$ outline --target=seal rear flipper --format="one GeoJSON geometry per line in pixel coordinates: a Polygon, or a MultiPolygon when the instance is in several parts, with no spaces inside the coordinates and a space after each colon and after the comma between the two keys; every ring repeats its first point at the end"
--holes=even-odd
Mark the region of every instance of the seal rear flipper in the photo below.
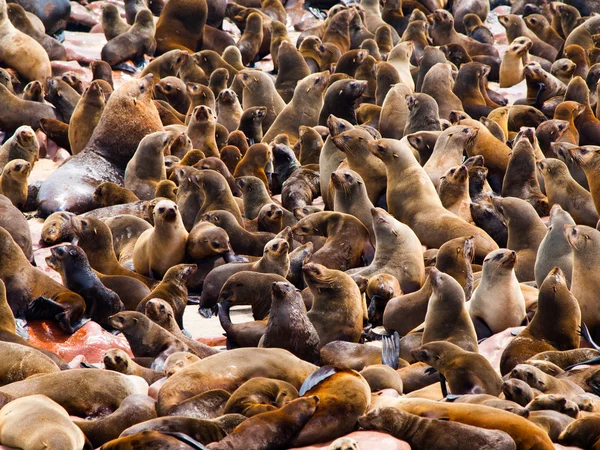
{"type": "Polygon", "coordinates": [[[25,340],[29,340],[30,335],[29,337],[28,325],[26,320],[21,318],[16,318],[15,321],[16,329],[16,333],[17,335],[25,340]]]}
{"type": "Polygon", "coordinates": [[[600,346],[597,345],[592,338],[589,329],[586,324],[582,322],[580,330],[578,332],[579,335],[585,339],[591,344],[594,349],[599,350],[600,350],[600,346]]]}
{"type": "Polygon", "coordinates": [[[569,366],[564,369],[566,371],[565,372],[575,367],[583,365],[592,365],[599,364],[600,362],[600,357],[597,357],[590,360],[579,362],[569,366]]]}
{"type": "Polygon", "coordinates": [[[81,361],[79,365],[81,367],[79,368],[92,369],[96,369],[100,370],[100,369],[92,364],[88,363],[84,361],[81,361]]]}
{"type": "Polygon", "coordinates": [[[299,391],[299,395],[302,396],[305,394],[322,381],[332,376],[340,370],[342,370],[332,366],[324,366],[319,369],[308,376],[302,385],[299,391]]]}
{"type": "Polygon", "coordinates": [[[199,450],[207,450],[207,447],[206,447],[197,441],[185,434],[179,432],[161,431],[161,435],[162,434],[174,437],[180,441],[188,445],[194,449],[199,450]]]}
{"type": "Polygon", "coordinates": [[[65,309],[64,306],[51,299],[44,297],[39,297],[32,301],[27,308],[26,315],[27,320],[54,320],[57,315],[63,313],[65,309]]]}
{"type": "Polygon", "coordinates": [[[227,252],[223,254],[223,259],[224,259],[226,263],[235,262],[245,262],[245,263],[249,262],[247,258],[243,257],[236,254],[232,251],[227,252]]]}
{"type": "Polygon", "coordinates": [[[118,70],[129,73],[134,74],[135,74],[139,71],[137,69],[133,67],[129,64],[123,62],[113,66],[112,67],[113,70],[118,70]]]}
{"type": "Polygon", "coordinates": [[[394,332],[391,336],[388,337],[384,336],[382,340],[382,364],[383,364],[392,368],[395,370],[398,369],[400,356],[399,357],[400,349],[400,338],[398,333],[394,332]]]}

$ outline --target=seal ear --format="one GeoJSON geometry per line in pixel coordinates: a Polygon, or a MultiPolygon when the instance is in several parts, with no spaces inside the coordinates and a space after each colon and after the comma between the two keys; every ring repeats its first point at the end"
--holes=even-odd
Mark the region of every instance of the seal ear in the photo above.
{"type": "Polygon", "coordinates": [[[72,256],[76,256],[77,252],[73,249],[72,248],[69,252],[70,255],[72,256]]]}
{"type": "Polygon", "coordinates": [[[134,316],[133,321],[134,323],[138,323],[139,321],[139,319],[135,317],[134,316]]]}

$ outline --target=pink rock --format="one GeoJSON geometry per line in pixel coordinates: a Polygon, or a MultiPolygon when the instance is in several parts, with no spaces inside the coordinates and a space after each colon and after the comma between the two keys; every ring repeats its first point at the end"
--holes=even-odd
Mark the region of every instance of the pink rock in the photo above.
{"type": "Polygon", "coordinates": [[[501,356],[504,350],[507,346],[515,337],[512,333],[518,334],[524,327],[517,327],[513,328],[510,328],[494,335],[479,344],[479,351],[491,364],[499,372],[500,360],[501,356]]]}
{"type": "MultiPolygon", "coordinates": [[[[372,431],[357,431],[344,436],[350,438],[354,439],[358,442],[359,448],[368,450],[372,449],[383,450],[410,450],[411,448],[409,444],[404,441],[399,440],[390,435],[384,433],[372,431]]],[[[300,448],[292,449],[293,450],[326,450],[333,441],[300,448]]]]}
{"type": "Polygon", "coordinates": [[[119,348],[132,355],[128,342],[123,335],[114,336],[103,329],[98,323],[90,321],[72,335],[65,334],[54,321],[29,321],[29,342],[36,347],[45,349],[54,352],[68,362],[72,361],[76,357],[83,357],[88,362],[94,364],[100,363],[108,349],[119,348]]]}

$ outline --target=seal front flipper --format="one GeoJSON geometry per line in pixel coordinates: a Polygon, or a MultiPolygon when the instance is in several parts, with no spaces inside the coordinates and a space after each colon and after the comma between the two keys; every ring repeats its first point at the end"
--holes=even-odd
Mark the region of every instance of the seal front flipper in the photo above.
{"type": "Polygon", "coordinates": [[[592,346],[594,348],[597,350],[600,350],[600,346],[597,345],[592,338],[589,329],[586,324],[582,321],[581,327],[579,331],[579,335],[588,341],[592,346]]]}
{"type": "Polygon", "coordinates": [[[113,70],[118,70],[129,73],[134,74],[135,74],[139,71],[137,69],[133,67],[129,64],[123,62],[112,66],[113,70]]]}
{"type": "Polygon", "coordinates": [[[247,258],[240,256],[236,254],[232,250],[223,254],[223,259],[224,259],[226,263],[235,262],[249,262],[247,258]]]}
{"type": "Polygon", "coordinates": [[[478,340],[482,340],[490,337],[494,334],[485,321],[478,317],[473,318],[473,324],[475,329],[478,340]]]}
{"type": "Polygon", "coordinates": [[[383,337],[382,344],[382,364],[386,365],[394,369],[398,369],[399,364],[400,344],[400,338],[398,333],[394,332],[390,337],[383,337]]]}
{"type": "Polygon", "coordinates": [[[199,308],[198,311],[199,314],[205,318],[209,319],[214,315],[214,311],[213,308],[199,308]]]}
{"type": "Polygon", "coordinates": [[[161,431],[161,433],[170,436],[174,437],[180,441],[197,450],[207,450],[207,447],[206,447],[197,441],[187,435],[183,433],[177,432],[161,431]]]}
{"type": "Polygon", "coordinates": [[[91,369],[95,369],[102,370],[92,364],[88,363],[84,361],[81,361],[79,365],[81,367],[79,368],[91,369]]]}
{"type": "Polygon", "coordinates": [[[188,295],[188,299],[187,304],[190,305],[199,305],[200,303],[200,298],[201,297],[197,296],[188,295]]]}

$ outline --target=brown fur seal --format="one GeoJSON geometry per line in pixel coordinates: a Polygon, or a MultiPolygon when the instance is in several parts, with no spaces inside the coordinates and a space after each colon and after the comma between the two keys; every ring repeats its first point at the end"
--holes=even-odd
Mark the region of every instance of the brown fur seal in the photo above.
{"type": "Polygon", "coordinates": [[[83,432],[71,422],[68,412],[59,404],[43,395],[33,395],[15,400],[4,407],[0,413],[0,432],[2,436],[2,443],[8,446],[22,448],[55,448],[72,449],[91,448],[86,442],[83,432]]]}
{"type": "Polygon", "coordinates": [[[129,30],[131,27],[120,15],[118,8],[112,4],[108,3],[102,5],[101,12],[101,26],[106,39],[108,41],[129,30]]]}
{"type": "Polygon", "coordinates": [[[214,170],[203,170],[194,178],[197,184],[201,187],[204,198],[202,204],[197,213],[195,222],[199,221],[208,212],[222,210],[228,211],[234,215],[241,227],[244,224],[239,206],[232,193],[226,178],[218,172],[214,170]]]}
{"type": "Polygon", "coordinates": [[[421,288],[425,277],[425,270],[422,255],[422,249],[420,241],[410,228],[398,221],[384,210],[380,208],[372,208],[371,212],[373,220],[377,245],[373,262],[367,268],[356,269],[349,272],[354,276],[364,276],[369,278],[381,274],[386,274],[394,276],[398,279],[402,292],[407,293],[414,292],[421,288]]]}
{"type": "Polygon", "coordinates": [[[335,439],[348,433],[356,426],[358,418],[366,412],[370,404],[370,387],[364,378],[358,373],[353,370],[324,366],[306,380],[299,392],[303,395],[316,395],[320,400],[317,410],[312,418],[295,438],[291,444],[293,446],[300,446],[311,445],[323,441],[335,439]]]}
{"type": "Polygon", "coordinates": [[[557,266],[547,276],[540,288],[537,313],[527,327],[506,347],[502,355],[500,366],[503,375],[511,371],[513,367],[525,361],[536,354],[546,351],[575,349],[579,346],[579,338],[577,331],[581,318],[581,314],[577,300],[568,290],[564,274],[557,266]],[[555,323],[558,317],[560,324],[555,323]]]}
{"type": "Polygon", "coordinates": [[[421,450],[432,448],[457,449],[516,449],[513,439],[507,433],[497,430],[486,430],[481,428],[452,421],[444,421],[421,417],[390,407],[372,409],[367,415],[359,418],[359,424],[363,429],[370,430],[382,431],[409,443],[412,449],[421,450]]]}
{"type": "Polygon", "coordinates": [[[89,421],[73,421],[79,427],[93,446],[98,447],[113,439],[117,439],[122,431],[138,423],[156,418],[155,405],[154,399],[142,394],[134,394],[125,398],[117,410],[113,413],[105,417],[89,421]]]}
{"type": "Polygon", "coordinates": [[[150,200],[154,198],[157,184],[162,180],[166,179],[166,171],[164,163],[164,153],[172,141],[172,137],[170,133],[166,132],[156,132],[146,136],[141,140],[137,150],[127,165],[125,172],[124,184],[126,189],[131,190],[139,199],[146,200],[150,200]]]}
{"type": "Polygon", "coordinates": [[[169,267],[161,281],[151,293],[138,304],[137,309],[138,312],[144,312],[148,301],[155,298],[160,298],[166,301],[173,309],[175,319],[178,323],[179,327],[183,329],[183,313],[187,304],[188,294],[186,283],[192,277],[196,270],[196,266],[191,264],[180,264],[169,267]]]}
{"type": "Polygon", "coordinates": [[[176,204],[169,200],[162,200],[156,204],[154,211],[154,229],[145,231],[138,239],[134,247],[133,258],[134,267],[138,273],[161,279],[170,267],[183,262],[188,233],[185,229],[176,204]],[[165,257],[163,250],[167,244],[169,249],[169,257],[165,257]]]}
{"type": "Polygon", "coordinates": [[[0,388],[0,392],[17,398],[26,397],[37,394],[41,394],[53,400],[67,410],[70,415],[82,417],[93,417],[106,414],[115,411],[126,397],[132,394],[147,394],[147,383],[141,378],[128,376],[114,372],[95,369],[73,369],[32,377],[0,388]],[[77,385],[80,393],[74,397],[67,386],[77,385]]]}
{"type": "Polygon", "coordinates": [[[363,179],[359,174],[349,169],[341,169],[331,174],[331,181],[335,190],[333,202],[333,209],[334,211],[352,215],[358,218],[367,228],[371,237],[371,242],[375,243],[375,233],[373,227],[373,219],[371,213],[374,204],[369,200],[363,179]]]}
{"type": "Polygon", "coordinates": [[[237,74],[236,78],[243,87],[242,100],[242,106],[245,111],[252,107],[256,107],[261,106],[266,107],[266,115],[263,121],[262,126],[263,132],[269,129],[286,105],[277,91],[273,81],[267,74],[256,70],[246,70],[237,74]]]}
{"type": "Polygon", "coordinates": [[[592,262],[600,252],[599,244],[600,240],[600,232],[590,227],[581,225],[577,226],[565,225],[564,230],[565,235],[573,253],[573,271],[571,283],[571,291],[579,303],[582,321],[588,326],[592,333],[592,337],[597,336],[597,328],[600,323],[595,306],[594,292],[598,282],[594,272],[589,270],[594,266],[592,262]]]}
{"type": "Polygon", "coordinates": [[[259,347],[275,347],[284,348],[300,358],[315,364],[319,363],[319,336],[306,314],[306,308],[301,296],[292,284],[279,282],[272,285],[272,302],[265,334],[259,343],[259,347]]]}
{"type": "Polygon", "coordinates": [[[267,145],[258,143],[252,145],[248,150],[242,159],[237,165],[233,177],[254,176],[260,179],[268,189],[268,180],[265,171],[266,166],[269,162],[272,156],[271,151],[267,145]]]}
{"type": "Polygon", "coordinates": [[[148,357],[155,358],[151,366],[152,369],[164,371],[164,363],[168,356],[173,353],[179,351],[189,351],[189,347],[172,334],[150,320],[148,317],[141,313],[130,311],[126,311],[111,316],[109,320],[113,328],[122,332],[126,338],[130,345],[132,352],[135,357],[148,357]]]}
{"type": "Polygon", "coordinates": [[[77,213],[88,211],[98,206],[92,199],[94,189],[102,182],[109,181],[122,184],[122,172],[144,136],[162,128],[159,114],[151,100],[151,91],[152,77],[148,76],[144,78],[131,80],[120,87],[111,95],[100,120],[85,149],[79,154],[71,158],[44,181],[38,193],[39,211],[46,216],[57,210],[67,210],[77,213]],[[69,187],[69,195],[65,195],[65,182],[69,187]]]}
{"type": "Polygon", "coordinates": [[[517,255],[514,251],[500,249],[490,253],[484,260],[482,276],[479,286],[474,290],[473,295],[468,305],[469,312],[478,332],[478,337],[484,337],[501,331],[507,328],[521,325],[526,316],[525,301],[514,271],[515,264],[518,260],[517,255]],[[491,301],[490,292],[497,292],[498,286],[502,286],[504,295],[501,302],[491,301]]]}
{"type": "Polygon", "coordinates": [[[432,268],[430,272],[430,280],[432,288],[432,294],[428,303],[422,339],[423,344],[436,341],[446,341],[454,344],[467,351],[478,352],[477,336],[465,305],[464,292],[460,284],[449,275],[432,268]]]}
{"type": "Polygon", "coordinates": [[[214,211],[206,214],[203,219],[225,230],[229,236],[231,245],[234,251],[239,254],[253,256],[262,256],[264,247],[276,235],[266,232],[258,232],[254,233],[242,228],[234,216],[228,211],[214,211]]]}
{"type": "Polygon", "coordinates": [[[372,249],[367,228],[355,217],[348,214],[324,211],[312,214],[300,220],[292,229],[293,233],[297,236],[323,236],[327,239],[324,245],[310,257],[310,261],[316,264],[322,264],[329,268],[345,271],[360,266],[362,261],[370,258],[372,249]],[[344,254],[339,253],[340,244],[346,248],[344,254]]]}
{"type": "Polygon", "coordinates": [[[249,379],[259,376],[283,380],[298,388],[309,374],[316,370],[316,366],[305,362],[295,357],[290,353],[281,349],[266,349],[236,349],[221,353],[193,364],[179,371],[167,380],[161,389],[159,395],[157,411],[162,415],[175,406],[187,399],[211,389],[218,384],[223,388],[232,392],[249,379]],[[229,371],[225,378],[221,376],[222,371],[229,371]]]}
{"type": "Polygon", "coordinates": [[[569,147],[568,151],[570,155],[574,160],[577,166],[579,166],[585,173],[594,202],[597,211],[600,211],[600,177],[598,177],[598,163],[600,160],[598,157],[600,154],[594,147],[569,147]]]}
{"type": "Polygon", "coordinates": [[[14,159],[6,164],[0,176],[0,193],[9,199],[14,206],[22,210],[26,204],[28,197],[28,178],[31,172],[32,167],[30,163],[21,159],[14,159]]]}
{"type": "MultiPolygon", "coordinates": [[[[430,280],[426,279],[422,287],[419,291],[396,297],[391,299],[385,309],[383,319],[384,326],[389,330],[395,330],[402,334],[407,334],[416,327],[422,324],[425,319],[428,304],[432,291],[432,286],[430,280]]],[[[463,287],[466,296],[470,299],[473,281],[473,276],[471,266],[471,261],[473,257],[473,238],[463,238],[454,238],[441,246],[437,254],[435,265],[437,269],[453,276],[463,287]]]]}
{"type": "Polygon", "coordinates": [[[469,189],[469,180],[468,169],[465,165],[461,165],[450,168],[440,179],[439,192],[441,203],[446,209],[460,217],[469,223],[473,223],[473,220],[470,208],[471,200],[469,189]]]}
{"type": "Polygon", "coordinates": [[[290,144],[295,144],[299,137],[298,132],[299,125],[314,126],[318,124],[319,114],[323,104],[323,93],[327,87],[330,75],[326,72],[320,72],[309,76],[299,82],[295,89],[293,98],[290,102],[279,114],[267,132],[263,137],[262,142],[269,143],[279,134],[286,133],[290,139],[290,144]]]}
{"type": "Polygon", "coordinates": [[[97,271],[104,275],[117,275],[131,277],[135,278],[150,287],[154,287],[155,283],[154,281],[133,271],[127,269],[120,265],[115,253],[112,234],[110,229],[105,223],[98,219],[92,218],[73,217],[71,220],[71,225],[73,232],[77,238],[77,243],[85,252],[93,268],[97,271]]]}
{"type": "MultiPolygon", "coordinates": [[[[537,286],[541,286],[548,273],[555,267],[559,267],[562,271],[568,287],[570,287],[572,275],[573,261],[573,255],[569,244],[564,233],[564,225],[576,225],[569,213],[563,210],[559,204],[555,204],[551,209],[548,224],[548,230],[538,249],[534,270],[536,283],[537,286]]],[[[548,159],[544,162],[557,161],[559,160],[548,159]]]]}
{"type": "Polygon", "coordinates": [[[0,147],[0,169],[4,167],[10,160],[18,159],[22,159],[30,163],[32,167],[39,158],[39,144],[32,128],[25,125],[17,128],[13,135],[0,147]]]}
{"type": "Polygon", "coordinates": [[[257,445],[279,447],[285,447],[298,432],[312,418],[320,403],[320,398],[314,395],[307,397],[299,398],[292,401],[280,409],[259,414],[245,421],[237,427],[226,437],[222,441],[208,445],[208,450],[223,450],[240,446],[252,446],[254,441],[258,441],[257,445]]]}
{"type": "Polygon", "coordinates": [[[105,370],[110,370],[127,375],[135,375],[141,377],[150,385],[164,377],[164,373],[162,372],[144,367],[134,362],[126,352],[120,349],[112,349],[105,353],[103,360],[105,370]]]}
{"type": "Polygon", "coordinates": [[[6,291],[10,306],[16,318],[27,318],[54,319],[65,332],[72,334],[85,323],[83,316],[86,308],[83,298],[53,280],[38,269],[31,266],[29,262],[10,234],[4,228],[0,227],[0,239],[2,243],[2,257],[4,261],[0,275],[6,286],[6,291]]]}
{"type": "Polygon", "coordinates": [[[487,429],[501,430],[509,434],[517,444],[517,448],[527,448],[543,450],[550,450],[554,447],[546,432],[524,418],[510,412],[487,406],[473,404],[451,403],[419,399],[386,399],[379,396],[374,402],[377,407],[379,402],[383,406],[392,406],[409,413],[419,416],[439,419],[445,417],[452,421],[487,429]]]}
{"type": "Polygon", "coordinates": [[[108,317],[125,309],[124,305],[117,294],[104,286],[89,265],[87,257],[82,249],[76,246],[66,244],[52,247],[51,255],[46,258],[47,265],[60,273],[65,287],[82,296],[87,305],[85,315],[104,327],[109,328],[108,317]]]}
{"type": "Polygon", "coordinates": [[[206,0],[195,1],[185,0],[177,0],[170,5],[166,5],[161,14],[156,27],[157,54],[160,55],[174,49],[185,50],[189,52],[194,52],[201,48],[208,11],[206,0]]]}
{"type": "Polygon", "coordinates": [[[248,381],[238,388],[231,396],[227,402],[223,412],[227,414],[242,414],[247,417],[251,417],[261,413],[278,409],[298,397],[298,391],[294,386],[284,381],[260,377],[256,377],[248,381]]]}
{"type": "Polygon", "coordinates": [[[132,60],[135,62],[142,61],[145,55],[153,56],[156,49],[156,42],[154,38],[155,28],[155,24],[152,14],[148,9],[138,11],[135,22],[130,29],[109,41],[102,49],[101,55],[102,59],[113,67],[127,60],[132,60]]]}
{"type": "Polygon", "coordinates": [[[546,373],[532,365],[526,364],[519,364],[513,368],[509,375],[510,378],[516,378],[524,381],[533,388],[543,393],[551,394],[552,393],[565,395],[567,398],[584,393],[583,389],[573,382],[566,378],[557,378],[546,373]]]}
{"type": "Polygon", "coordinates": [[[12,132],[22,126],[26,125],[36,129],[40,128],[41,119],[62,119],[61,114],[58,109],[54,108],[51,104],[23,99],[10,92],[6,86],[0,85],[0,98],[5,105],[11,110],[11,114],[0,114],[0,124],[8,133],[12,132]]]}
{"type": "Polygon", "coordinates": [[[0,347],[6,358],[0,373],[0,384],[3,386],[11,383],[20,381],[37,374],[42,374],[60,372],[60,369],[55,362],[46,355],[32,347],[14,343],[1,341],[0,347]]]}
{"type": "Polygon", "coordinates": [[[242,56],[242,61],[245,66],[253,63],[257,58],[260,47],[263,41],[263,24],[262,17],[258,12],[253,12],[246,17],[246,22],[244,30],[236,45],[240,51],[242,56]]]}
{"type": "Polygon", "coordinates": [[[594,227],[597,224],[599,217],[594,205],[592,195],[584,188],[572,178],[565,163],[558,159],[550,158],[539,162],[537,165],[544,179],[544,185],[548,198],[549,205],[558,204],[571,215],[576,223],[594,227]]]}
{"type": "Polygon", "coordinates": [[[219,295],[219,302],[228,302],[234,305],[239,305],[248,304],[252,306],[252,312],[254,320],[261,320],[268,317],[272,301],[272,285],[277,282],[284,282],[285,278],[276,274],[242,271],[231,276],[224,284],[219,295]]]}
{"type": "Polygon", "coordinates": [[[527,138],[516,138],[503,182],[501,194],[504,197],[514,197],[523,199],[532,205],[540,216],[544,216],[548,214],[549,210],[549,206],[547,198],[541,191],[536,170],[536,159],[535,150],[527,138]]]}
{"type": "Polygon", "coordinates": [[[313,296],[313,303],[308,315],[319,335],[321,347],[334,340],[340,340],[354,342],[358,342],[361,334],[363,318],[364,314],[361,295],[357,285],[347,274],[336,270],[332,270],[318,264],[310,263],[302,267],[306,283],[313,296]],[[327,285],[327,289],[322,288],[327,285]]]}
{"type": "Polygon", "coordinates": [[[437,248],[447,241],[455,237],[470,235],[475,236],[475,255],[477,260],[481,260],[491,251],[498,247],[486,233],[445,210],[442,206],[434,187],[426,173],[418,163],[409,148],[403,148],[401,144],[388,139],[375,140],[369,144],[369,150],[387,164],[388,180],[387,196],[390,213],[399,220],[410,226],[418,237],[422,244],[437,248]],[[398,203],[398,192],[402,192],[402,197],[406,197],[407,189],[419,185],[423,191],[414,192],[415,197],[409,202],[405,201],[398,203]],[[428,206],[424,208],[424,200],[428,206]]]}
{"type": "Polygon", "coordinates": [[[201,358],[211,356],[219,351],[184,335],[181,328],[176,321],[172,306],[166,300],[158,298],[153,298],[146,303],[144,313],[151,320],[172,334],[189,347],[190,351],[201,358]]]}
{"type": "Polygon", "coordinates": [[[111,182],[106,182],[99,185],[94,192],[94,200],[105,207],[129,203],[139,202],[141,200],[132,191],[116,184],[111,182]]]}
{"type": "Polygon", "coordinates": [[[385,165],[367,149],[369,144],[374,138],[367,130],[356,128],[338,134],[334,136],[331,136],[331,140],[339,150],[343,152],[346,156],[347,163],[349,168],[357,172],[363,179],[370,200],[373,204],[377,204],[385,193],[386,189],[386,184],[385,165]]]}
{"type": "Polygon", "coordinates": [[[48,55],[42,46],[31,37],[20,31],[10,22],[6,1],[0,2],[0,41],[3,49],[0,53],[0,60],[7,66],[13,69],[23,78],[29,81],[36,80],[43,82],[48,78],[52,76],[52,72],[48,55]]]}
{"type": "Polygon", "coordinates": [[[250,270],[250,271],[266,273],[274,273],[285,277],[289,270],[289,259],[288,255],[289,245],[287,240],[276,238],[269,241],[264,247],[264,253],[262,258],[253,263],[239,263],[227,264],[213,269],[206,278],[204,283],[200,305],[201,308],[209,308],[215,305],[220,291],[223,286],[229,277],[238,272],[250,270]]]}
{"type": "Polygon", "coordinates": [[[535,280],[534,267],[538,248],[547,231],[546,227],[539,217],[534,208],[526,201],[516,198],[511,198],[493,197],[492,203],[501,216],[506,221],[508,228],[508,240],[507,247],[516,252],[517,260],[515,271],[518,280],[522,282],[535,280]]]}

